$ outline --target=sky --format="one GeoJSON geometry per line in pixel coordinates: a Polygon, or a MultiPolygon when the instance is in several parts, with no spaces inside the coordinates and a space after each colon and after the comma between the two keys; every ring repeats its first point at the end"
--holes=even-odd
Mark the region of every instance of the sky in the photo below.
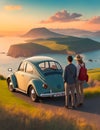
{"type": "Polygon", "coordinates": [[[88,30],[93,31],[99,31],[100,29],[100,0],[3,0],[1,1],[0,2],[0,35],[18,35],[23,34],[29,31],[30,29],[35,28],[42,27],[51,28],[62,29],[71,28],[88,30]]]}

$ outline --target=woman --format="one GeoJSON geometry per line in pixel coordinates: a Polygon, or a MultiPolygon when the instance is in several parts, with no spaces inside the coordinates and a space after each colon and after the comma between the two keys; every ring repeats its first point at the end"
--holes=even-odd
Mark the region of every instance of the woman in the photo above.
{"type": "Polygon", "coordinates": [[[81,75],[85,73],[83,72],[82,71],[83,68],[85,71],[85,64],[82,59],[82,56],[78,55],[77,54],[75,58],[74,58],[77,62],[77,67],[76,65],[77,71],[77,76],[76,89],[76,94],[77,102],[77,106],[83,105],[84,99],[83,86],[84,80],[85,80],[83,75],[81,75]]]}

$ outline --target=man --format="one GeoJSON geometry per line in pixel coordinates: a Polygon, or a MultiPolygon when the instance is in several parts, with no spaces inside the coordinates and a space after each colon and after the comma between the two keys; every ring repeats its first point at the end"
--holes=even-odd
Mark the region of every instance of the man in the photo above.
{"type": "Polygon", "coordinates": [[[74,108],[75,108],[76,104],[75,106],[75,89],[76,81],[77,71],[76,66],[72,63],[73,59],[73,57],[72,56],[68,56],[67,58],[68,64],[65,68],[64,75],[64,79],[65,93],[65,107],[68,108],[70,107],[70,104],[69,99],[71,95],[71,107],[74,108]]]}

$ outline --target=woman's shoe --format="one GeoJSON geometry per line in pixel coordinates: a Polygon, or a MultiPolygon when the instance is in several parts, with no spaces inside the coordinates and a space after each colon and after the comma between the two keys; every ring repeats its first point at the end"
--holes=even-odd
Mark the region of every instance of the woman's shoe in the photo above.
{"type": "Polygon", "coordinates": [[[73,109],[76,109],[76,106],[72,106],[73,109]]]}
{"type": "Polygon", "coordinates": [[[79,103],[78,105],[77,103],[77,107],[79,107],[83,105],[83,103],[79,103]]]}

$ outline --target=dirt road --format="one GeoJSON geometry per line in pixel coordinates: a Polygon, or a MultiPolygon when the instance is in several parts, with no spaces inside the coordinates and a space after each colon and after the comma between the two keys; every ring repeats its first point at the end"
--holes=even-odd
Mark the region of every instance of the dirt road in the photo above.
{"type": "Polygon", "coordinates": [[[86,122],[92,124],[93,124],[98,128],[96,129],[100,130],[100,96],[91,98],[89,99],[85,99],[85,101],[84,105],[73,110],[71,109],[66,109],[64,106],[64,97],[60,98],[62,97],[56,98],[46,98],[39,101],[41,102],[36,103],[31,101],[30,98],[25,95],[21,93],[18,92],[14,94],[16,95],[16,96],[22,99],[31,104],[34,104],[32,105],[38,107],[42,108],[41,107],[47,110],[56,111],[59,109],[59,110],[64,111],[64,114],[68,114],[71,117],[73,114],[76,118],[77,121],[78,118],[82,118],[85,119],[86,122]]]}

